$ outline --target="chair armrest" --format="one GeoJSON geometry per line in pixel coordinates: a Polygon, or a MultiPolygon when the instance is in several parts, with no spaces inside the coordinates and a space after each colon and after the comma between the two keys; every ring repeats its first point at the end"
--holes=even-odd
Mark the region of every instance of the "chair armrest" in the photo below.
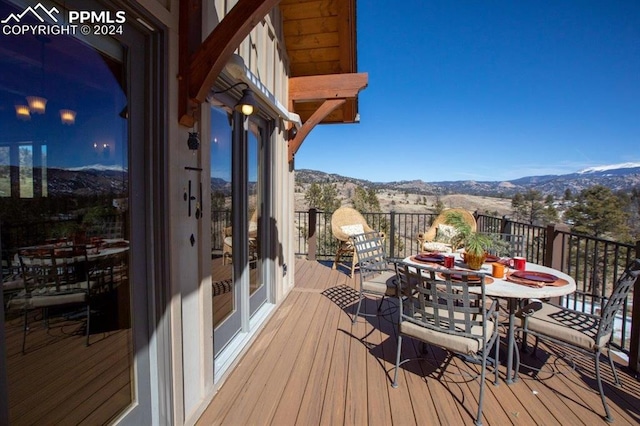
{"type": "Polygon", "coordinates": [[[498,301],[495,299],[491,298],[491,303],[487,309],[486,307],[485,314],[487,317],[494,316],[497,321],[498,315],[498,310],[497,312],[498,306],[498,301]]]}

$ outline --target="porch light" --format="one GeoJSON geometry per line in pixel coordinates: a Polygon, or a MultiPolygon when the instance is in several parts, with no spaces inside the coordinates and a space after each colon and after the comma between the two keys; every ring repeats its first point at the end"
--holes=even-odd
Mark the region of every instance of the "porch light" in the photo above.
{"type": "Polygon", "coordinates": [[[29,106],[29,108],[32,113],[43,114],[45,113],[46,107],[47,99],[37,96],[29,96],[26,98],[29,106]]]}
{"type": "Polygon", "coordinates": [[[16,115],[17,118],[25,121],[30,120],[31,117],[29,107],[26,105],[15,105],[16,115]]]}
{"type": "Polygon", "coordinates": [[[257,106],[257,103],[253,95],[253,92],[249,89],[243,89],[243,95],[234,108],[238,111],[247,116],[252,115],[257,106]]]}
{"type": "Polygon", "coordinates": [[[63,109],[59,111],[62,124],[70,125],[74,125],[76,116],[76,111],[71,110],[67,109],[63,109]]]}
{"type": "Polygon", "coordinates": [[[246,116],[252,115],[257,109],[258,104],[253,94],[253,91],[249,87],[247,83],[243,82],[239,82],[234,84],[226,89],[219,91],[213,91],[214,95],[226,92],[234,88],[239,85],[244,85],[246,88],[242,92],[242,96],[235,106],[234,109],[239,112],[246,116]]]}

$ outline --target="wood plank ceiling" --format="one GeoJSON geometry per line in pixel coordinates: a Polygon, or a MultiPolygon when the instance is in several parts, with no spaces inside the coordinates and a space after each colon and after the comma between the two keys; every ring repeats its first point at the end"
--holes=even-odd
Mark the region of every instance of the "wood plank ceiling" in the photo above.
{"type": "MultiPolygon", "coordinates": [[[[290,76],[293,82],[295,77],[318,76],[334,74],[348,74],[357,72],[356,25],[356,0],[281,0],[279,6],[282,13],[285,42],[290,64],[290,76]]],[[[352,123],[356,121],[358,110],[357,95],[345,102],[322,119],[319,123],[352,123]]],[[[300,115],[302,122],[306,122],[320,107],[327,98],[322,99],[290,100],[289,110],[300,115]]]]}

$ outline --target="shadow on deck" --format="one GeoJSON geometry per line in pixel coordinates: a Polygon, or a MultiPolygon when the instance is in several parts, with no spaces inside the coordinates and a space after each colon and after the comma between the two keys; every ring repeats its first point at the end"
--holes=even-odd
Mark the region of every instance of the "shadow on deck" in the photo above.
{"type": "MultiPolygon", "coordinates": [[[[393,315],[397,310],[394,301],[384,303],[382,316],[361,318],[353,326],[351,320],[357,298],[355,282],[342,271],[333,271],[330,263],[298,260],[296,264],[296,286],[274,314],[236,368],[228,377],[198,422],[203,425],[272,424],[276,425],[297,424],[472,424],[477,405],[478,383],[463,373],[477,369],[438,349],[429,349],[424,358],[401,366],[398,389],[391,388],[397,338],[393,315]]],[[[603,419],[604,411],[595,385],[593,361],[578,358],[575,371],[558,357],[554,347],[542,344],[535,357],[524,355],[523,362],[543,368],[540,373],[522,367],[519,381],[511,385],[502,382],[496,387],[488,380],[484,405],[484,425],[521,424],[607,424],[603,419]],[[561,372],[551,375],[551,369],[561,372]]],[[[640,421],[640,387],[624,366],[617,365],[623,387],[615,388],[609,367],[604,368],[605,391],[617,425],[636,424],[640,421]]],[[[419,357],[420,345],[409,339],[403,339],[403,356],[419,357]]],[[[366,312],[376,311],[376,300],[367,300],[366,312]]],[[[505,368],[501,365],[500,370],[503,380],[505,368]]]]}

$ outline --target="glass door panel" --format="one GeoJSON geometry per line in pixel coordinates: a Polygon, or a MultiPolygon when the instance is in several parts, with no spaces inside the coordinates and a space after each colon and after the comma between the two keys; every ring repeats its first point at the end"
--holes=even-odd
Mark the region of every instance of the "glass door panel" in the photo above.
{"type": "MultiPolygon", "coordinates": [[[[233,237],[231,222],[233,206],[231,197],[233,185],[231,169],[232,165],[232,130],[229,114],[223,109],[213,107],[211,111],[211,138],[210,142],[211,150],[211,203],[212,249],[211,274],[213,293],[213,325],[215,330],[226,320],[235,322],[234,328],[239,330],[239,321],[229,319],[239,309],[236,300],[237,288],[234,284],[233,267],[234,254],[233,237]]],[[[225,336],[223,340],[227,340],[230,336],[225,336]]]]}
{"type": "Polygon", "coordinates": [[[247,134],[248,171],[247,178],[249,218],[248,228],[249,234],[249,278],[250,316],[266,301],[266,291],[264,283],[263,241],[261,241],[263,234],[262,224],[263,220],[262,214],[264,203],[264,159],[265,135],[264,122],[256,118],[252,118],[249,123],[249,130],[247,134]]]}
{"type": "MultiPolygon", "coordinates": [[[[108,424],[128,409],[138,419],[150,419],[150,388],[140,385],[149,381],[149,363],[139,364],[148,345],[137,338],[148,335],[146,301],[146,261],[140,231],[131,232],[132,218],[145,220],[140,201],[129,199],[130,188],[141,188],[143,179],[130,179],[130,174],[142,169],[145,120],[144,104],[145,70],[144,37],[127,23],[121,40],[101,36],[100,47],[68,35],[0,37],[0,140],[0,219],[2,238],[3,318],[4,341],[0,342],[7,362],[6,378],[8,394],[0,396],[7,399],[10,424],[108,424]],[[61,256],[68,267],[58,268],[59,274],[73,270],[73,282],[66,273],[66,283],[81,283],[79,296],[69,301],[63,293],[58,299],[69,303],[56,303],[51,300],[35,301],[22,275],[42,253],[52,253],[56,263],[61,256]],[[30,104],[34,95],[45,102],[30,104]]],[[[0,0],[0,18],[25,11],[23,3],[0,0]]],[[[24,23],[36,23],[34,16],[24,15],[24,23]]]]}

